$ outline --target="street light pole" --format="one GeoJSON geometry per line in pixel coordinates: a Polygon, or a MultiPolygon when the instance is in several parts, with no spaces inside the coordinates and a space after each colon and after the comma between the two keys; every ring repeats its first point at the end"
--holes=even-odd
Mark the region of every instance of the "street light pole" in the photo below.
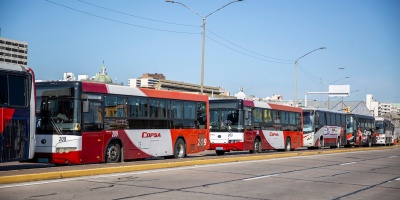
{"type": "Polygon", "coordinates": [[[294,102],[293,104],[296,108],[297,106],[297,101],[296,103],[297,99],[297,75],[298,61],[302,58],[310,54],[315,51],[319,50],[326,49],[326,47],[321,47],[316,49],[315,49],[307,53],[295,60],[295,67],[294,65],[295,69],[294,70],[295,72],[294,77],[295,75],[294,82],[294,97],[293,102],[294,102]]]}
{"type": "Polygon", "coordinates": [[[205,42],[206,18],[218,11],[231,4],[234,3],[239,2],[244,0],[236,0],[228,3],[216,10],[205,16],[204,17],[197,12],[192,9],[184,4],[176,1],[170,0],[166,0],[166,2],[179,4],[188,9],[194,13],[202,18],[203,22],[202,29],[203,27],[202,36],[202,55],[201,74],[201,89],[200,87],[201,94],[203,94],[204,82],[204,68],[205,42]]]}

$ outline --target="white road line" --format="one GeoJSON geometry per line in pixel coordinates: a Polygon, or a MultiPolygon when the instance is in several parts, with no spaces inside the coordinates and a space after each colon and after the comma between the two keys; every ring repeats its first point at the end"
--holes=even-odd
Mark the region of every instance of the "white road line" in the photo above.
{"type": "MultiPolygon", "coordinates": [[[[161,172],[179,170],[190,169],[205,168],[213,166],[220,166],[233,165],[245,163],[252,163],[269,162],[278,160],[295,159],[300,159],[314,157],[322,157],[334,155],[346,154],[350,154],[357,153],[357,152],[346,152],[331,154],[312,155],[300,156],[292,157],[278,158],[263,160],[258,160],[244,161],[228,163],[211,164],[203,165],[197,165],[184,167],[170,168],[165,169],[151,170],[136,172],[132,172],[118,173],[98,175],[69,178],[52,180],[44,181],[38,181],[23,183],[19,183],[0,185],[0,189],[18,187],[22,187],[36,185],[54,183],[65,182],[79,180],[95,179],[113,177],[117,177],[131,175],[137,175],[151,173],[157,173],[161,172]]],[[[351,163],[344,163],[339,165],[344,165],[356,163],[357,162],[351,163]]],[[[273,175],[269,175],[266,177],[276,176],[280,174],[274,174],[273,175]]],[[[374,151],[382,151],[380,150],[371,150],[374,151]]],[[[260,177],[255,177],[254,180],[260,177]]],[[[265,178],[264,176],[259,178],[265,178]]]]}
{"type": "Polygon", "coordinates": [[[348,165],[358,163],[356,162],[350,162],[348,163],[343,163],[339,165],[348,165]]]}
{"type": "Polygon", "coordinates": [[[280,175],[281,174],[271,174],[273,175],[268,175],[256,177],[245,179],[242,180],[247,181],[254,180],[264,178],[272,177],[280,175]]]}
{"type": "Polygon", "coordinates": [[[390,158],[397,158],[399,156],[389,156],[391,157],[387,157],[390,158]]]}
{"type": "Polygon", "coordinates": [[[398,178],[394,180],[399,181],[400,181],[400,178],[398,178]]]}

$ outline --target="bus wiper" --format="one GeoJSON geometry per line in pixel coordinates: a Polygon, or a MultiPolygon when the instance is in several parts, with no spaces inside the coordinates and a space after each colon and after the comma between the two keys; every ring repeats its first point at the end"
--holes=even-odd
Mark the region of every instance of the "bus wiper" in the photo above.
{"type": "Polygon", "coordinates": [[[62,130],[61,129],[54,120],[53,117],[50,117],[51,121],[52,124],[57,133],[57,134],[61,135],[62,134],[62,130]]]}
{"type": "Polygon", "coordinates": [[[222,124],[221,128],[225,128],[230,134],[232,132],[230,127],[231,126],[227,124],[229,123],[223,123],[222,121],[222,124]]]}

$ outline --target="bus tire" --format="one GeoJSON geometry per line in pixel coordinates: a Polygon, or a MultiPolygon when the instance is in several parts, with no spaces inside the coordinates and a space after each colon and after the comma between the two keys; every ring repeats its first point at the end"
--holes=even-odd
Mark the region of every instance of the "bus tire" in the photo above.
{"type": "Polygon", "coordinates": [[[254,141],[253,148],[253,150],[249,150],[250,153],[261,153],[261,143],[259,139],[257,137],[254,141]]]}
{"type": "Polygon", "coordinates": [[[120,144],[117,141],[113,140],[115,141],[111,141],[108,146],[106,152],[106,162],[109,163],[115,163],[120,162],[121,156],[121,148],[120,144]]]}
{"type": "Polygon", "coordinates": [[[330,146],[330,148],[340,148],[340,139],[338,138],[335,146],[330,146]]]}
{"type": "Polygon", "coordinates": [[[184,158],[186,155],[186,145],[183,139],[181,138],[180,138],[175,142],[174,149],[174,158],[184,158]]]}
{"type": "Polygon", "coordinates": [[[319,139],[318,148],[319,149],[320,149],[324,146],[323,142],[323,138],[322,137],[319,139]]]}
{"type": "Polygon", "coordinates": [[[221,150],[216,150],[216,154],[219,156],[226,154],[225,153],[225,151],[221,150]]]}
{"type": "Polygon", "coordinates": [[[287,137],[286,140],[285,148],[284,151],[290,151],[291,149],[291,141],[289,137],[287,137]]]}

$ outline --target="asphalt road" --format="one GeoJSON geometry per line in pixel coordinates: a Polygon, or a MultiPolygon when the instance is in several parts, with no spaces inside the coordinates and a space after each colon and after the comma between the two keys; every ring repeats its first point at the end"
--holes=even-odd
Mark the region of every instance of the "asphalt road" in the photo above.
{"type": "Polygon", "coordinates": [[[133,199],[200,199],[204,200],[213,199],[338,199],[369,199],[373,200],[394,199],[400,199],[400,148],[389,148],[391,149],[346,152],[331,154],[320,154],[253,160],[202,165],[198,165],[150,170],[114,174],[110,174],[43,181],[0,185],[0,199],[133,199]]]}

